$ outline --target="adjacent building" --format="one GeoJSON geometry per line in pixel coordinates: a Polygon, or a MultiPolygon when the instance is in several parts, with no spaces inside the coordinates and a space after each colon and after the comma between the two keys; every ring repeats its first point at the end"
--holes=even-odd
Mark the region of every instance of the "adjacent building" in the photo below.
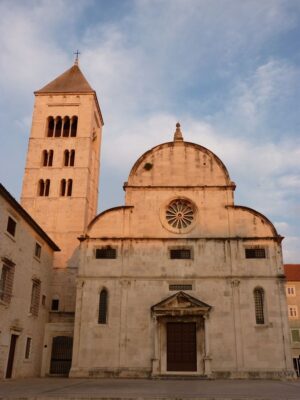
{"type": "Polygon", "coordinates": [[[293,363],[295,370],[298,376],[300,376],[300,320],[299,316],[300,306],[300,264],[285,264],[284,267],[286,278],[286,294],[288,306],[288,315],[290,331],[293,363]]]}
{"type": "Polygon", "coordinates": [[[60,251],[58,247],[45,232],[7,191],[0,183],[0,378],[39,376],[41,368],[43,342],[45,325],[48,319],[48,313],[50,302],[50,283],[52,279],[52,271],[54,252],[60,251]]]}

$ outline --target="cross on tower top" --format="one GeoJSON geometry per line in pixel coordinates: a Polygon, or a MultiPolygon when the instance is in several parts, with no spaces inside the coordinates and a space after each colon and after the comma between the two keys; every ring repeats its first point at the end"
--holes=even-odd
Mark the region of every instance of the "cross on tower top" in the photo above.
{"type": "Polygon", "coordinates": [[[74,65],[78,65],[79,59],[79,54],[81,54],[78,50],[75,52],[74,53],[76,57],[75,58],[74,65]]]}

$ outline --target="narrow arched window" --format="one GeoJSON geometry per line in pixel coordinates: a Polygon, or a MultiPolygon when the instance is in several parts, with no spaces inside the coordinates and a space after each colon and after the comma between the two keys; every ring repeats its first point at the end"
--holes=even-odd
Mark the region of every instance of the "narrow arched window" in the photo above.
{"type": "Polygon", "coordinates": [[[70,128],[70,119],[69,117],[65,117],[64,119],[63,128],[63,137],[67,137],[69,136],[70,128]]]}
{"type": "Polygon", "coordinates": [[[61,196],[65,196],[66,192],[66,180],[64,179],[61,180],[60,190],[60,194],[61,196]]]}
{"type": "Polygon", "coordinates": [[[64,166],[68,166],[69,164],[69,150],[65,150],[64,153],[64,166]]]}
{"type": "Polygon", "coordinates": [[[45,190],[44,194],[45,196],[49,196],[50,190],[50,181],[48,178],[45,182],[45,190]]]}
{"type": "Polygon", "coordinates": [[[53,160],[53,150],[48,150],[50,151],[44,150],[42,154],[42,165],[45,166],[52,166],[53,160]]]}
{"type": "Polygon", "coordinates": [[[48,166],[52,166],[53,162],[53,154],[54,154],[53,150],[49,150],[48,157],[48,166]]]}
{"type": "Polygon", "coordinates": [[[72,179],[68,179],[67,192],[67,196],[71,196],[72,194],[72,186],[73,182],[72,179]]]}
{"type": "Polygon", "coordinates": [[[70,166],[74,166],[75,160],[75,150],[71,150],[70,153],[70,160],[69,164],[70,166]]]}
{"type": "Polygon", "coordinates": [[[47,166],[48,164],[48,151],[46,150],[43,151],[42,160],[43,166],[47,166]]]}
{"type": "Polygon", "coordinates": [[[45,184],[43,180],[41,180],[43,179],[39,180],[38,188],[38,192],[39,196],[44,196],[45,184]]]}
{"type": "Polygon", "coordinates": [[[255,310],[256,324],[263,324],[265,323],[264,306],[264,290],[261,288],[259,287],[254,289],[254,298],[255,310]]]}
{"type": "Polygon", "coordinates": [[[47,135],[49,137],[53,137],[54,129],[54,118],[51,116],[49,117],[48,118],[47,135]]]}
{"type": "Polygon", "coordinates": [[[77,131],[77,126],[78,120],[77,116],[73,116],[72,118],[71,125],[71,137],[76,137],[77,131]]]}
{"type": "Polygon", "coordinates": [[[60,137],[61,135],[62,125],[62,121],[61,117],[57,117],[55,123],[55,137],[60,137]]]}
{"type": "Polygon", "coordinates": [[[99,300],[99,304],[98,323],[101,324],[106,324],[107,322],[107,315],[108,297],[108,293],[106,289],[102,289],[100,293],[99,300]]]}

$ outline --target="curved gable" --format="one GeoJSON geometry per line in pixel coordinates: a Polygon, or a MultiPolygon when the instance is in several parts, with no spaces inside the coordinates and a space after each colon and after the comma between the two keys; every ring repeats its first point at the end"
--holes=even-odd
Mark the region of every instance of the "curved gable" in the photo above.
{"type": "Polygon", "coordinates": [[[209,150],[202,146],[188,142],[178,142],[174,141],[165,143],[155,147],[143,154],[136,162],[132,168],[128,180],[128,186],[223,186],[232,185],[229,174],[225,166],[217,156],[209,150]]]}
{"type": "Polygon", "coordinates": [[[87,234],[91,237],[95,237],[116,236],[118,237],[123,235],[124,231],[125,224],[125,220],[128,215],[133,208],[133,206],[121,206],[108,209],[97,215],[90,223],[87,228],[87,234]]]}
{"type": "Polygon", "coordinates": [[[273,237],[279,240],[283,239],[278,233],[275,227],[271,221],[267,217],[261,213],[251,208],[243,206],[234,205],[232,206],[226,206],[233,211],[234,228],[235,232],[233,233],[237,236],[258,236],[273,237]]]}

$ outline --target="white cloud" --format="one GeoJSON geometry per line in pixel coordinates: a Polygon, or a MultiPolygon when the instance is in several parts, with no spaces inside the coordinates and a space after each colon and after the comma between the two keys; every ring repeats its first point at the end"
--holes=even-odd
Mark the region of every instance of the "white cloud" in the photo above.
{"type": "MultiPolygon", "coordinates": [[[[293,189],[299,192],[300,192],[300,172],[298,175],[294,175],[290,173],[290,174],[280,178],[278,181],[281,186],[286,189],[293,189]]],[[[298,162],[299,164],[299,161],[298,162]]]]}
{"type": "MultiPolygon", "coordinates": [[[[239,128],[247,132],[252,132],[256,129],[261,127],[265,120],[274,118],[274,113],[272,116],[272,107],[282,104],[287,98],[291,97],[297,87],[300,76],[300,69],[285,61],[277,60],[271,60],[266,63],[258,66],[254,73],[242,80],[238,80],[233,88],[232,92],[227,104],[225,114],[234,122],[238,123],[239,128]]],[[[223,113],[221,117],[225,117],[223,113]]]]}
{"type": "Polygon", "coordinates": [[[1,54],[0,63],[1,73],[0,84],[2,88],[19,94],[24,92],[31,93],[52,77],[54,78],[56,72],[61,73],[65,68],[72,55],[65,52],[58,37],[66,37],[70,34],[69,40],[71,41],[72,33],[72,23],[73,19],[78,17],[82,8],[79,3],[68,1],[57,0],[54,7],[52,1],[48,0],[39,2],[32,1],[18,2],[2,1],[0,4],[0,42],[1,54]]]}

